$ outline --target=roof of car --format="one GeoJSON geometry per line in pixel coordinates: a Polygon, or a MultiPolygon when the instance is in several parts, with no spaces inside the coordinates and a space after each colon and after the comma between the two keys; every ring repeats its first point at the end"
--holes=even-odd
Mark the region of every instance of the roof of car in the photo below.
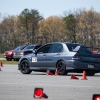
{"type": "Polygon", "coordinates": [[[42,44],[29,44],[26,46],[35,46],[40,45],[42,44]]]}

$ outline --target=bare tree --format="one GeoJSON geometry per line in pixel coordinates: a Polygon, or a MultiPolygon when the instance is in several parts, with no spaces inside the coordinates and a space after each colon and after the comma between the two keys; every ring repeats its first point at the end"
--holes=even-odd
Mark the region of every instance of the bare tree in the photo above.
{"type": "Polygon", "coordinates": [[[64,34],[65,24],[61,18],[57,16],[52,16],[48,17],[48,18],[43,20],[40,24],[39,32],[41,36],[45,39],[45,42],[51,42],[60,41],[64,41],[64,34]]]}
{"type": "Polygon", "coordinates": [[[85,10],[81,12],[77,15],[77,22],[78,20],[77,27],[77,33],[78,33],[77,37],[78,35],[77,39],[82,43],[86,45],[90,46],[94,48],[95,46],[99,46],[100,44],[99,45],[100,38],[100,34],[99,36],[100,32],[100,28],[99,30],[100,24],[100,13],[97,12],[92,9],[91,9],[87,11],[85,11],[85,10]]]}

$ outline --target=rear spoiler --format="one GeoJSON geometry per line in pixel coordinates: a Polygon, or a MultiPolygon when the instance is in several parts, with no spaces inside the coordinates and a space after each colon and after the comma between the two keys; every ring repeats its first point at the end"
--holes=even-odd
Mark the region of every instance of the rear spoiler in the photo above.
{"type": "MultiPolygon", "coordinates": [[[[81,46],[82,45],[78,46],[72,50],[75,52],[78,52],[81,46]]],[[[84,45],[84,48],[88,48],[92,51],[90,48],[91,47],[85,47],[84,45]]]]}
{"type": "MultiPolygon", "coordinates": [[[[98,54],[99,51],[100,53],[100,48],[96,48],[83,46],[83,48],[87,48],[91,50],[90,51],[94,54],[98,54]]],[[[82,45],[81,45],[77,46],[77,47],[73,49],[73,52],[78,52],[82,45]]]]}
{"type": "Polygon", "coordinates": [[[78,52],[81,46],[77,46],[74,50],[73,48],[73,52],[78,52]]]}

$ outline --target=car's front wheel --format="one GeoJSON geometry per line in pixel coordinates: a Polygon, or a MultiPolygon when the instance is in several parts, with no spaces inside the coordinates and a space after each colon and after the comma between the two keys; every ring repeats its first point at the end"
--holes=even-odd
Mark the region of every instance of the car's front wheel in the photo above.
{"type": "Polygon", "coordinates": [[[6,58],[7,61],[11,61],[13,59],[11,58],[6,58]]]}
{"type": "Polygon", "coordinates": [[[20,71],[24,74],[30,74],[32,72],[29,67],[29,64],[27,60],[23,60],[20,64],[20,71]]]}
{"type": "Polygon", "coordinates": [[[59,60],[56,66],[57,69],[58,67],[58,71],[59,75],[66,75],[67,73],[66,69],[66,65],[64,61],[61,60],[60,62],[59,60]]]}

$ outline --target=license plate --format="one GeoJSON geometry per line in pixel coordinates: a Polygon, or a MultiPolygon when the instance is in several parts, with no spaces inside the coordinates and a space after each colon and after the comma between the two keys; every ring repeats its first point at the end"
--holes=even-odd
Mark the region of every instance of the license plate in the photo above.
{"type": "Polygon", "coordinates": [[[32,57],[32,62],[37,62],[37,57],[32,57]]]}
{"type": "Polygon", "coordinates": [[[88,68],[94,68],[94,65],[90,65],[89,63],[88,68]]]}

